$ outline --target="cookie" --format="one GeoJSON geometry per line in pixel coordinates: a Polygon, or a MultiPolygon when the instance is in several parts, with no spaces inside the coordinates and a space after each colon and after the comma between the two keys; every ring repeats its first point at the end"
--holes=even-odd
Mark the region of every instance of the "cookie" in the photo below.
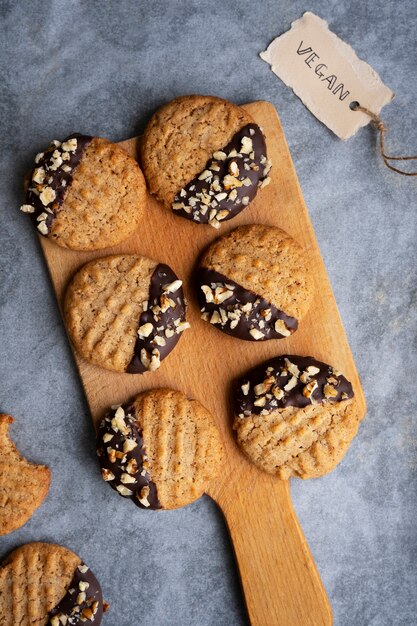
{"type": "Polygon", "coordinates": [[[146,187],[143,175],[136,161],[121,148],[105,139],[77,134],[73,134],[62,142],[54,140],[46,150],[35,157],[35,166],[30,175],[27,186],[25,204],[20,208],[24,212],[29,213],[39,233],[66,248],[77,250],[94,250],[116,245],[130,236],[138,227],[146,206],[146,187]]]}
{"type": "Polygon", "coordinates": [[[156,389],[141,393],[128,404],[113,408],[102,421],[98,429],[97,448],[103,479],[122,496],[129,498],[140,508],[155,509],[174,509],[192,502],[204,493],[207,483],[213,479],[220,469],[223,459],[223,449],[218,431],[210,414],[197,400],[189,400],[182,392],[165,389],[156,389]]]}
{"type": "Polygon", "coordinates": [[[42,503],[48,494],[50,482],[50,471],[47,467],[31,463],[21,456],[9,436],[9,427],[13,420],[10,415],[0,414],[0,535],[5,535],[23,526],[31,517],[35,511],[42,503]]]}
{"type": "Polygon", "coordinates": [[[176,214],[200,224],[209,224],[216,228],[242,211],[255,197],[259,188],[268,184],[271,164],[267,157],[265,140],[262,130],[245,110],[227,101],[216,97],[192,95],[178,98],[168,103],[156,112],[147,125],[141,146],[142,166],[151,192],[168,208],[174,210],[176,214]]]}
{"type": "Polygon", "coordinates": [[[255,368],[237,382],[236,387],[234,427],[239,445],[243,451],[257,467],[284,480],[292,477],[311,478],[327,474],[341,461],[358,429],[360,419],[356,409],[351,383],[336,369],[311,357],[287,355],[275,358],[255,368]]]}
{"type": "Polygon", "coordinates": [[[90,624],[97,626],[101,623],[103,611],[103,600],[100,585],[92,572],[77,555],[62,546],[45,543],[31,543],[22,546],[13,551],[0,567],[0,625],[5,626],[84,626],[90,624]]]}
{"type": "Polygon", "coordinates": [[[257,341],[287,337],[297,330],[299,321],[304,317],[309,307],[313,293],[313,283],[312,276],[302,249],[288,234],[276,227],[260,225],[241,226],[214,242],[204,254],[195,275],[197,294],[203,319],[222,331],[241,339],[257,341]]]}
{"type": "Polygon", "coordinates": [[[173,350],[183,331],[190,326],[185,320],[185,301],[181,281],[169,266],[158,263],[148,258],[135,255],[116,255],[94,260],[88,263],[77,272],[67,290],[64,305],[64,314],[69,335],[78,353],[90,362],[117,372],[142,373],[158,369],[162,360],[173,350]]]}

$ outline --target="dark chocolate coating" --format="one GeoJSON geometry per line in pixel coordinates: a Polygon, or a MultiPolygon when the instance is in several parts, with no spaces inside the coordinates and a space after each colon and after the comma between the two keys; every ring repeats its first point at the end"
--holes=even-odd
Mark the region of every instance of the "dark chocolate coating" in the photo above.
{"type": "Polygon", "coordinates": [[[239,213],[253,200],[262,181],[266,178],[270,168],[266,156],[266,147],[264,135],[257,124],[248,124],[239,130],[224,148],[220,148],[218,152],[223,152],[228,156],[223,160],[215,159],[214,156],[208,160],[203,171],[189,183],[175,196],[174,204],[181,203],[190,208],[190,213],[181,208],[174,208],[176,214],[199,223],[209,223],[212,209],[217,211],[225,210],[229,213],[220,221],[229,220],[239,213]],[[236,178],[241,181],[247,178],[250,179],[250,184],[236,187],[237,196],[233,200],[228,197],[219,200],[214,197],[224,192],[229,196],[231,189],[225,189],[223,182],[225,176],[231,173],[232,162],[236,162],[239,172],[236,178]],[[253,148],[252,157],[248,154],[240,153],[243,136],[252,139],[253,148]],[[202,202],[196,194],[208,194],[211,198],[211,203],[208,205],[202,202]],[[200,180],[199,176],[207,170],[213,173],[211,179],[200,180]],[[190,198],[196,199],[195,206],[190,205],[190,198]],[[213,190],[212,184],[216,179],[218,183],[213,190]],[[241,201],[247,197],[247,201],[241,201]],[[236,155],[231,151],[236,151],[236,155]],[[232,156],[228,155],[232,152],[232,156]]]}
{"type": "Polygon", "coordinates": [[[141,358],[141,352],[144,348],[150,356],[154,350],[158,350],[161,361],[171,352],[179,340],[181,334],[178,330],[178,322],[185,322],[185,301],[182,286],[173,293],[167,293],[163,287],[170,284],[179,279],[168,265],[159,264],[154,271],[151,278],[147,310],[142,312],[139,322],[139,327],[150,322],[154,328],[153,332],[147,337],[137,337],[134,349],[134,355],[126,371],[130,373],[143,373],[149,370],[143,364],[141,358]],[[175,304],[170,306],[164,311],[161,308],[167,296],[175,304]],[[166,342],[162,346],[154,341],[157,336],[166,342]],[[166,334],[167,329],[173,333],[169,338],[166,334]]]}
{"type": "Polygon", "coordinates": [[[158,499],[156,486],[146,469],[147,459],[141,428],[136,413],[134,404],[121,406],[124,412],[123,422],[125,433],[118,429],[116,415],[117,409],[112,410],[102,421],[99,427],[97,437],[97,452],[102,470],[103,479],[108,471],[114,478],[107,480],[111,487],[124,497],[129,497],[140,508],[160,509],[161,505],[158,499]],[[150,506],[146,506],[139,501],[143,488],[148,491],[147,498],[150,506]],[[132,440],[138,444],[131,450],[124,452],[124,445],[127,439],[132,440]],[[121,479],[124,474],[133,477],[134,482],[125,483],[121,479]],[[131,494],[124,495],[118,491],[118,487],[130,489],[131,494]],[[111,441],[103,441],[104,435],[112,435],[111,441]]]}
{"type": "Polygon", "coordinates": [[[235,414],[242,417],[254,414],[260,415],[263,411],[268,412],[291,405],[300,408],[313,404],[335,403],[352,398],[353,394],[352,385],[340,372],[336,372],[332,367],[311,357],[283,355],[261,364],[237,381],[236,385],[235,414]],[[290,371],[295,365],[299,372],[296,385],[287,391],[284,388],[295,375],[290,371]],[[318,372],[300,379],[308,367],[318,368],[318,372]],[[306,395],[306,387],[309,383],[315,389],[310,396],[306,395]],[[264,384],[264,388],[261,393],[255,393],[256,386],[264,384]],[[261,398],[265,398],[265,404],[254,404],[261,398]],[[280,394],[281,389],[283,393],[282,398],[277,398],[280,394]],[[329,391],[335,395],[328,396],[329,391]]]}
{"type": "Polygon", "coordinates": [[[77,567],[70,585],[67,592],[57,606],[49,612],[49,617],[48,626],[51,626],[51,618],[58,615],[64,615],[68,618],[66,622],[68,626],[85,626],[85,624],[94,624],[94,626],[99,626],[101,622],[103,613],[103,599],[100,585],[93,573],[88,567],[86,571],[82,571],[87,567],[83,563],[77,567]],[[79,586],[80,582],[89,584],[84,592],[86,597],[83,602],[77,602],[78,596],[82,591],[79,586]],[[90,609],[93,614],[92,618],[90,615],[90,609]]]}
{"type": "Polygon", "coordinates": [[[247,311],[243,311],[237,324],[232,328],[233,318],[222,319],[220,314],[221,322],[212,325],[228,334],[246,340],[256,340],[250,333],[250,329],[256,329],[263,333],[263,337],[257,340],[280,339],[286,336],[275,330],[275,325],[278,320],[283,320],[289,335],[298,329],[298,323],[296,319],[289,316],[262,297],[242,287],[222,274],[210,269],[200,267],[196,273],[197,292],[201,313],[210,313],[210,318],[214,311],[220,312],[220,309],[233,316],[236,311],[241,311],[242,307],[251,308],[247,311]],[[201,286],[209,286],[212,290],[217,285],[225,286],[225,288],[232,287],[233,294],[222,303],[208,302],[201,286]]]}
{"type": "Polygon", "coordinates": [[[59,147],[52,142],[31,172],[28,187],[26,193],[25,203],[34,207],[35,211],[31,215],[34,224],[37,228],[39,222],[37,219],[42,213],[46,212],[48,216],[45,222],[49,232],[53,221],[59,208],[62,204],[67,191],[72,182],[74,171],[80,162],[86,147],[91,141],[93,137],[75,133],[65,138],[59,147]],[[52,155],[56,150],[61,154],[63,153],[62,144],[73,138],[77,139],[77,147],[75,151],[69,153],[69,159],[64,161],[56,170],[49,169],[52,155]],[[41,190],[42,186],[50,187],[55,191],[56,195],[55,199],[52,204],[47,207],[42,203],[39,197],[34,191],[34,189],[41,190]],[[31,180],[35,170],[41,167],[45,169],[46,175],[43,183],[41,185],[31,180]],[[62,165],[66,165],[70,167],[72,171],[67,172],[62,169],[62,165]]]}

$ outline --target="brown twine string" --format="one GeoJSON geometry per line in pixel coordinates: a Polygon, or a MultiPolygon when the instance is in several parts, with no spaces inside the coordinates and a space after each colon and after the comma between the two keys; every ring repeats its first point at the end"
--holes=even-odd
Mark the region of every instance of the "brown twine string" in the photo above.
{"type": "Polygon", "coordinates": [[[386,166],[393,171],[405,176],[417,176],[417,172],[408,172],[397,168],[390,164],[389,161],[398,161],[417,160],[417,156],[390,156],[385,153],[385,133],[387,132],[387,128],[380,117],[365,107],[362,106],[358,103],[352,103],[351,106],[352,110],[362,112],[370,117],[374,125],[379,132],[379,143],[381,156],[386,166]]]}

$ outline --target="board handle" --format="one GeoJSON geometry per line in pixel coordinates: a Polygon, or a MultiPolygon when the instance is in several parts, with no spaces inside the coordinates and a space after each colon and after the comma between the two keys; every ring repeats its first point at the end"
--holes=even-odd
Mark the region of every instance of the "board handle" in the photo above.
{"type": "Polygon", "coordinates": [[[210,486],[208,493],[221,508],[228,527],[237,561],[251,626],[331,626],[333,622],[332,611],[323,585],[304,536],[292,506],[288,481],[278,481],[267,475],[261,477],[257,471],[253,481],[244,485],[235,480],[227,488],[210,486]]]}

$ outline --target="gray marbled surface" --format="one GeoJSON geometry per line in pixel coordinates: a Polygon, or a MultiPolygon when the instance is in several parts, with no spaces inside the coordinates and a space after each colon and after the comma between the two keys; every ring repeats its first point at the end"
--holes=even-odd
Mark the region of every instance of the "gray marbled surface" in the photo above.
{"type": "Polygon", "coordinates": [[[205,626],[242,625],[246,619],[231,548],[223,522],[214,504],[206,497],[181,511],[157,513],[133,510],[130,502],[116,498],[98,476],[89,415],[35,235],[25,216],[19,213],[21,179],[35,152],[50,140],[75,130],[105,136],[116,141],[137,134],[155,107],[177,95],[188,93],[213,93],[240,103],[267,98],[277,107],[365,389],[369,414],[343,463],[327,478],[292,485],[293,502],[331,600],[337,626],[380,626],[417,624],[417,428],[415,392],[416,350],[416,180],[390,174],[377,157],[374,131],[368,127],[344,144],[316,120],[258,57],[258,53],[307,9],[319,14],[372,65],[398,96],[383,112],[390,129],[389,148],[393,151],[417,152],[416,0],[320,0],[283,2],[278,0],[151,1],[147,2],[1,0],[0,175],[1,220],[0,237],[0,326],[1,367],[0,409],[16,416],[12,435],[23,453],[52,467],[53,479],[48,500],[24,528],[0,540],[0,557],[22,543],[34,540],[57,541],[79,553],[98,575],[112,610],[105,623],[111,626],[205,626]]]}

